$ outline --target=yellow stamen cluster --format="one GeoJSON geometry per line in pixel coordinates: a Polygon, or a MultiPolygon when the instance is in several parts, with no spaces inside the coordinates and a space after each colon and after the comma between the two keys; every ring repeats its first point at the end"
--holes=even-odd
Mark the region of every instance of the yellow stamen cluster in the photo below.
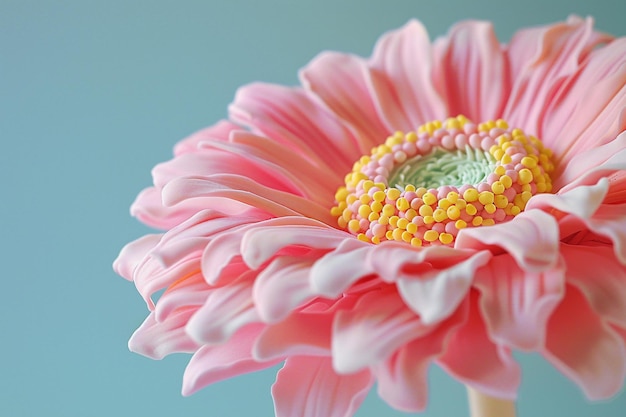
{"type": "Polygon", "coordinates": [[[486,226],[509,220],[524,210],[529,199],[536,193],[551,192],[552,186],[549,174],[554,168],[551,158],[553,154],[536,137],[526,135],[521,129],[510,129],[504,120],[484,122],[476,125],[462,116],[443,121],[433,121],[420,126],[416,132],[398,132],[388,137],[385,143],[372,149],[371,154],[360,158],[345,179],[345,186],[340,187],[335,194],[336,205],[331,209],[331,214],[336,217],[339,225],[362,240],[376,244],[386,240],[402,241],[417,246],[437,244],[452,245],[458,232],[464,228],[486,226]],[[449,151],[478,150],[488,154],[495,168],[479,184],[446,184],[428,189],[418,184],[397,185],[388,183],[392,172],[400,167],[418,160],[420,156],[429,155],[435,148],[449,151]]]}

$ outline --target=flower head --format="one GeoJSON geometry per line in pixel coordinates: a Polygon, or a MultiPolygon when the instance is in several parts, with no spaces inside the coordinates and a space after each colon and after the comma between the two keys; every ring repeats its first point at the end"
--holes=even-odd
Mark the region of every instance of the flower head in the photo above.
{"type": "Polygon", "coordinates": [[[183,392],[186,396],[215,381],[283,363],[272,390],[277,415],[351,416],[375,381],[380,395],[393,408],[416,412],[426,407],[428,366],[434,362],[458,380],[482,392],[501,398],[515,398],[521,373],[511,354],[513,350],[536,351],[578,384],[590,399],[609,398],[621,389],[626,372],[626,41],[595,32],[590,19],[571,18],[567,22],[522,30],[505,46],[497,40],[489,23],[469,21],[456,24],[447,35],[431,44],[423,26],[415,20],[381,37],[369,59],[339,53],[323,52],[300,72],[301,87],[255,84],[240,88],[230,109],[230,118],[185,139],[176,146],[174,158],[154,168],[154,186],[141,192],[131,210],[141,221],[165,232],[143,237],[125,247],[114,265],[119,274],[135,282],[151,313],[129,341],[130,349],[156,359],[174,352],[194,353],[184,375],[183,392]],[[166,289],[155,304],[150,297],[166,289]]]}

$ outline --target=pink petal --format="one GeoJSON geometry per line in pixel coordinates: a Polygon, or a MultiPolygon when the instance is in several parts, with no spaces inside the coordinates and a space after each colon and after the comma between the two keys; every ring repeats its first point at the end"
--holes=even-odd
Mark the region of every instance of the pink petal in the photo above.
{"type": "Polygon", "coordinates": [[[313,154],[324,159],[326,163],[335,168],[336,172],[348,172],[353,162],[370,149],[363,146],[355,136],[329,112],[310,98],[302,89],[270,84],[255,83],[241,87],[237,92],[234,103],[229,107],[230,118],[277,141],[291,149],[304,155],[313,154]]]}
{"type": "Polygon", "coordinates": [[[432,360],[439,356],[443,351],[455,329],[466,320],[467,308],[459,308],[454,315],[441,324],[432,332],[403,346],[399,350],[383,363],[374,366],[373,371],[376,376],[379,396],[391,406],[399,410],[410,412],[421,412],[426,407],[428,394],[428,368],[432,360]]]}
{"type": "Polygon", "coordinates": [[[588,58],[577,72],[563,84],[545,112],[541,134],[543,142],[554,151],[557,161],[565,161],[584,151],[612,141],[618,134],[626,129],[626,67],[626,38],[622,38],[591,52],[588,58]]]}
{"type": "Polygon", "coordinates": [[[267,323],[274,323],[285,319],[292,311],[305,302],[316,297],[309,283],[309,275],[313,261],[308,260],[297,257],[282,256],[275,259],[260,273],[255,281],[253,289],[253,296],[260,318],[267,323]]]}
{"type": "Polygon", "coordinates": [[[487,22],[468,21],[460,23],[451,28],[448,37],[438,39],[435,45],[436,58],[433,73],[435,84],[447,103],[449,116],[454,116],[462,114],[477,122],[499,118],[501,114],[510,87],[507,75],[507,67],[505,57],[491,24],[487,22]]]}
{"type": "Polygon", "coordinates": [[[545,112],[557,89],[565,79],[577,71],[580,64],[595,46],[610,39],[609,37],[600,35],[593,31],[593,22],[591,18],[584,20],[572,18],[568,22],[520,31],[512,39],[507,49],[511,70],[512,89],[503,115],[512,126],[518,127],[530,134],[540,135],[546,143],[551,143],[557,137],[547,137],[540,129],[545,112]]]}
{"type": "Polygon", "coordinates": [[[125,245],[120,252],[120,253],[113,263],[113,268],[115,272],[131,282],[134,278],[136,268],[140,265],[146,256],[159,242],[162,236],[161,234],[149,234],[125,245]]]}
{"type": "Polygon", "coordinates": [[[379,290],[372,290],[361,297],[353,309],[339,311],[336,315],[333,327],[332,350],[334,369],[341,373],[348,373],[355,372],[367,366],[372,366],[386,359],[402,345],[431,331],[432,327],[425,325],[416,314],[406,306],[393,286],[379,290]]]}
{"type": "Polygon", "coordinates": [[[578,288],[582,293],[595,312],[603,318],[625,328],[626,328],[626,267],[615,260],[612,248],[605,246],[577,246],[562,244],[561,253],[567,267],[567,281],[578,288]]]}
{"type": "Polygon", "coordinates": [[[224,344],[216,346],[203,346],[192,357],[184,373],[182,394],[188,396],[213,383],[239,375],[264,369],[274,365],[280,361],[258,362],[251,357],[251,348],[262,327],[258,325],[245,327],[224,344]]]}
{"type": "Polygon", "coordinates": [[[130,339],[128,344],[131,351],[148,357],[152,359],[161,359],[170,354],[175,353],[193,353],[199,348],[198,344],[191,339],[185,332],[185,326],[190,317],[195,313],[196,308],[185,308],[177,311],[172,314],[164,321],[156,321],[154,312],[151,313],[137,330],[133,334],[130,339]]]}
{"type": "Polygon", "coordinates": [[[276,381],[272,388],[276,417],[352,417],[365,398],[373,383],[373,378],[367,370],[351,375],[337,375],[333,370],[330,358],[310,357],[290,357],[285,363],[282,369],[278,372],[276,381]]]}
{"type": "Polygon", "coordinates": [[[468,228],[461,230],[455,242],[455,248],[464,249],[484,249],[493,246],[499,246],[514,257],[519,266],[529,272],[539,272],[553,268],[558,260],[559,229],[556,220],[550,215],[540,210],[526,210],[508,222],[486,227],[468,228]]]}
{"type": "Polygon", "coordinates": [[[364,60],[355,56],[331,52],[326,52],[319,55],[300,72],[300,80],[305,89],[321,100],[324,105],[334,114],[346,123],[362,141],[362,147],[368,149],[381,143],[390,134],[394,131],[393,127],[385,125],[377,111],[378,107],[373,97],[370,72],[364,60]]]}
{"type": "Polygon", "coordinates": [[[311,269],[310,274],[310,284],[317,294],[330,298],[335,298],[345,291],[355,282],[373,273],[373,269],[366,260],[369,253],[375,249],[372,245],[352,238],[348,238],[337,245],[336,249],[317,260],[311,269]]]}
{"type": "Polygon", "coordinates": [[[372,72],[378,75],[371,78],[377,97],[378,112],[384,117],[388,125],[403,131],[415,130],[418,126],[426,122],[448,116],[445,103],[434,88],[431,78],[432,64],[432,51],[429,38],[426,30],[422,24],[415,20],[411,20],[401,29],[389,32],[381,37],[377,43],[370,61],[372,72]]]}
{"type": "Polygon", "coordinates": [[[591,308],[581,292],[573,286],[568,286],[564,300],[555,311],[548,323],[546,346],[544,354],[549,361],[558,369],[581,386],[588,398],[592,400],[607,399],[619,392],[626,377],[626,351],[623,341],[591,308]]]}
{"type": "MultiPolygon", "coordinates": [[[[440,270],[425,270],[411,274],[406,273],[400,276],[397,282],[399,292],[406,304],[414,311],[419,314],[423,324],[433,324],[445,319],[453,313],[468,294],[472,283],[476,275],[476,270],[487,263],[492,255],[487,251],[481,251],[463,261],[440,270]]],[[[418,264],[417,268],[421,269],[418,264]]]]}
{"type": "Polygon", "coordinates": [[[468,320],[448,341],[446,352],[437,362],[457,379],[483,393],[499,398],[515,400],[520,382],[520,370],[508,349],[491,341],[478,306],[477,296],[474,294],[471,299],[468,320]]]}
{"type": "Polygon", "coordinates": [[[241,253],[246,263],[253,269],[258,268],[280,250],[293,245],[301,247],[320,249],[332,249],[349,237],[353,238],[346,232],[337,230],[315,220],[302,217],[291,217],[268,220],[249,230],[244,235],[241,248],[241,253]]]}
{"type": "Polygon", "coordinates": [[[226,286],[214,288],[205,303],[188,322],[186,331],[193,339],[202,344],[218,344],[226,342],[237,331],[247,325],[259,322],[259,317],[254,305],[252,295],[252,283],[256,273],[250,271],[245,273],[236,281],[226,286]]]}
{"type": "Polygon", "coordinates": [[[182,277],[177,281],[170,285],[158,300],[154,312],[155,316],[158,321],[162,321],[167,319],[169,315],[181,308],[190,307],[199,307],[203,305],[211,292],[212,288],[208,285],[200,271],[182,277]]]}
{"type": "Polygon", "coordinates": [[[180,141],[174,148],[174,154],[177,156],[186,153],[191,153],[198,152],[199,146],[202,142],[216,140],[227,140],[231,132],[235,130],[241,129],[240,126],[225,120],[221,120],[213,126],[203,129],[180,141]]]}
{"type": "Polygon", "coordinates": [[[503,254],[492,258],[489,264],[477,271],[475,285],[481,293],[480,306],[490,337],[499,344],[522,350],[536,350],[545,345],[546,323],[563,296],[565,283],[564,268],[560,267],[540,273],[527,272],[519,268],[514,259],[509,254],[503,254]]]}

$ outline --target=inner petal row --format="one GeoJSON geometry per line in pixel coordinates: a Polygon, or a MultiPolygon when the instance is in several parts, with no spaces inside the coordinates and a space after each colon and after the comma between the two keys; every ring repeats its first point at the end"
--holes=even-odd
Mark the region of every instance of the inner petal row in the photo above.
{"type": "Polygon", "coordinates": [[[397,132],[354,164],[353,169],[345,178],[345,186],[340,187],[335,194],[335,204],[330,213],[336,217],[339,225],[362,240],[376,244],[386,240],[402,241],[417,246],[442,244],[452,246],[459,231],[466,227],[480,227],[508,221],[525,209],[527,202],[534,194],[553,191],[549,173],[553,171],[552,152],[537,138],[526,134],[520,129],[511,129],[504,120],[490,121],[474,124],[462,115],[442,121],[433,121],[420,126],[416,132],[397,132]]]}

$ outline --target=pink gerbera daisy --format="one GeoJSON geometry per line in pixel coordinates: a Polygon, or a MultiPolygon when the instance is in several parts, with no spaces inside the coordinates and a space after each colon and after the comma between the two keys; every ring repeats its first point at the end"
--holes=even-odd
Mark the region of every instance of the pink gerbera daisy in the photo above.
{"type": "Polygon", "coordinates": [[[184,374],[183,394],[189,395],[210,383],[284,362],[272,390],[277,416],[351,416],[376,381],[379,396],[396,410],[423,411],[427,401],[427,367],[433,362],[478,393],[504,400],[515,399],[521,373],[510,352],[516,350],[539,352],[594,400],[611,397],[623,387],[626,368],[626,42],[594,31],[591,19],[572,18],[564,23],[522,30],[502,46],[489,23],[470,21],[456,24],[446,36],[431,43],[423,26],[415,20],[381,37],[369,59],[335,52],[323,52],[300,72],[301,87],[288,87],[258,83],[241,87],[229,109],[229,119],[186,138],[175,147],[175,158],[154,168],[154,186],[141,192],[131,210],[142,222],[166,232],[142,237],[126,246],[115,263],[116,272],[135,283],[151,312],[129,342],[131,350],[156,359],[175,352],[194,353],[184,374]],[[164,292],[155,304],[150,297],[164,288],[164,292]]]}

